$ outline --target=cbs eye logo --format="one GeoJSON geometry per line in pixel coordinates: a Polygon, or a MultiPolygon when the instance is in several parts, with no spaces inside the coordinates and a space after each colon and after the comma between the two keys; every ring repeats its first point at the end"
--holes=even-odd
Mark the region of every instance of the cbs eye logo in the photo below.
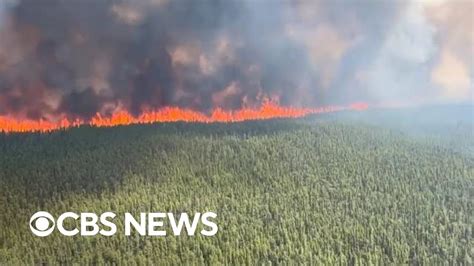
{"type": "Polygon", "coordinates": [[[44,237],[50,235],[53,231],[55,227],[55,223],[54,218],[50,213],[43,211],[39,211],[34,214],[30,219],[30,223],[29,223],[32,233],[36,235],[37,236],[44,237]]]}

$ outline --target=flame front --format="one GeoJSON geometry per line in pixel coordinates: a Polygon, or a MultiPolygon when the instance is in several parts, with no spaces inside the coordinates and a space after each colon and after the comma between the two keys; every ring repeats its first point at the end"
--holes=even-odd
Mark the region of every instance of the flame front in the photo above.
{"type": "Polygon", "coordinates": [[[367,103],[355,103],[348,106],[330,106],[315,108],[301,108],[281,106],[271,101],[263,102],[261,108],[245,108],[234,111],[227,111],[220,109],[216,109],[209,115],[187,109],[175,107],[167,107],[154,111],[145,112],[136,117],[125,111],[119,111],[108,117],[104,117],[98,114],[88,121],[80,120],[71,120],[64,118],[56,122],[41,120],[21,120],[5,116],[0,116],[0,132],[10,133],[11,132],[48,132],[56,130],[86,125],[98,127],[110,127],[122,125],[141,124],[148,124],[162,122],[197,122],[201,123],[224,122],[239,122],[249,120],[260,120],[276,118],[296,118],[305,116],[311,114],[326,113],[347,110],[364,110],[368,108],[367,103]]]}

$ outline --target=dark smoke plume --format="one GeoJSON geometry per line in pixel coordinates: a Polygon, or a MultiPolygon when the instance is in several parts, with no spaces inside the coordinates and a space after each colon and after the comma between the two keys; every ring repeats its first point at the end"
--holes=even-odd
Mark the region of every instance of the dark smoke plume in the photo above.
{"type": "MultiPolygon", "coordinates": [[[[465,100],[472,96],[472,50],[461,51],[451,44],[456,41],[452,29],[459,23],[443,18],[429,17],[428,8],[438,8],[469,11],[459,21],[472,19],[472,3],[459,1],[456,6],[441,2],[435,5],[404,1],[377,1],[223,0],[124,0],[120,1],[104,0],[0,0],[0,74],[0,115],[47,119],[65,115],[69,117],[90,118],[97,113],[108,114],[118,109],[124,109],[136,114],[146,110],[169,106],[178,106],[206,112],[216,107],[232,109],[259,105],[265,98],[278,99],[282,105],[309,106],[357,101],[405,100],[410,96],[416,100],[465,100]],[[444,75],[453,66],[465,72],[452,77],[444,75]]],[[[470,44],[468,36],[458,42],[470,44]]]]}

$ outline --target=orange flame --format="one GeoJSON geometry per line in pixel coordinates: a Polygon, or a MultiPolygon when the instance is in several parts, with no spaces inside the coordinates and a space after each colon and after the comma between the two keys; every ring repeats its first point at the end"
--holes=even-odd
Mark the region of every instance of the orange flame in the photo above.
{"type": "Polygon", "coordinates": [[[136,118],[127,111],[119,111],[108,117],[104,117],[98,114],[88,121],[80,120],[69,120],[64,118],[59,121],[55,122],[43,120],[21,120],[5,116],[0,116],[0,132],[10,133],[11,132],[48,132],[56,130],[86,125],[98,127],[110,127],[122,125],[139,124],[145,124],[161,122],[175,122],[179,121],[190,122],[210,123],[215,122],[237,122],[249,120],[259,120],[277,118],[296,118],[305,116],[311,114],[325,113],[346,110],[364,110],[368,108],[367,103],[355,103],[348,106],[330,106],[315,108],[305,108],[285,107],[270,101],[265,101],[260,108],[245,108],[235,111],[227,111],[220,109],[215,110],[208,116],[202,113],[186,109],[175,107],[167,107],[154,111],[144,112],[136,118]]]}

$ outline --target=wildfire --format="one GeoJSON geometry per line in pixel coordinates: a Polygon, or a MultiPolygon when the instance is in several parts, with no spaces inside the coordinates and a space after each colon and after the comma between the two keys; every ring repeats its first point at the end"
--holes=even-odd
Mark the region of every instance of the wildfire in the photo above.
{"type": "Polygon", "coordinates": [[[271,101],[263,102],[261,108],[245,108],[234,111],[227,111],[220,109],[216,109],[209,115],[187,109],[175,107],[167,107],[154,111],[145,112],[136,117],[125,111],[119,111],[108,117],[104,117],[98,114],[88,121],[80,120],[69,120],[64,118],[56,122],[41,120],[21,120],[5,116],[0,116],[0,132],[10,133],[11,132],[48,132],[56,130],[86,125],[98,127],[110,127],[122,125],[141,124],[146,124],[162,122],[179,122],[177,121],[206,123],[219,122],[239,122],[249,120],[259,120],[277,118],[296,118],[305,116],[311,114],[325,113],[346,110],[356,110],[358,111],[367,109],[368,105],[364,103],[357,103],[346,106],[330,106],[315,108],[298,108],[281,106],[271,101]]]}

